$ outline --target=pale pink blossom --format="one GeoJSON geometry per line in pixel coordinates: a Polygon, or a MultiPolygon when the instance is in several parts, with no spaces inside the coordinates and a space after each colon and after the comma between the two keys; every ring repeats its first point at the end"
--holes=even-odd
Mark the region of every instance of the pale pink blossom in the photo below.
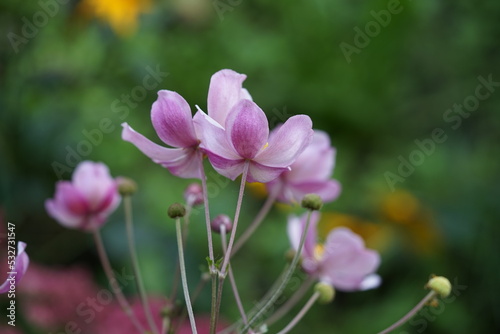
{"type": "Polygon", "coordinates": [[[7,293],[12,290],[15,291],[18,284],[25,274],[28,268],[29,264],[29,258],[25,250],[26,248],[26,243],[19,241],[17,246],[17,250],[15,258],[13,259],[9,256],[7,259],[7,270],[8,276],[7,278],[0,287],[0,294],[7,293]]]}
{"type": "MultiPolygon", "coordinates": [[[[290,170],[284,171],[278,178],[271,182],[266,184],[269,193],[276,193],[277,200],[288,203],[299,203],[306,194],[312,193],[316,194],[322,198],[323,202],[330,202],[334,200],[339,196],[341,189],[340,183],[337,180],[331,179],[335,163],[335,148],[331,147],[329,136],[324,131],[315,130],[313,138],[311,142],[297,158],[294,163],[290,166],[290,170]]],[[[278,130],[274,130],[271,134],[271,138],[274,132],[278,130]]]]}
{"type": "MultiPolygon", "coordinates": [[[[336,289],[343,291],[367,290],[378,287],[381,281],[380,277],[375,273],[380,263],[380,257],[378,252],[365,248],[363,239],[346,227],[339,227],[330,231],[324,244],[318,243],[316,229],[320,214],[314,211],[311,216],[311,221],[307,232],[302,254],[302,267],[306,272],[315,277],[320,281],[331,285],[336,289]]],[[[298,250],[301,235],[306,225],[307,213],[300,217],[290,216],[288,222],[288,233],[293,249],[298,250]]]]}
{"type": "Polygon", "coordinates": [[[213,167],[221,174],[233,180],[243,172],[245,164],[249,163],[248,182],[270,182],[287,170],[297,157],[308,145],[313,135],[311,119],[307,116],[303,115],[294,116],[282,125],[275,135],[269,138],[269,128],[266,116],[262,110],[253,102],[247,99],[241,99],[230,111],[223,126],[201,111],[196,114],[194,119],[201,135],[201,147],[207,155],[213,167]]]}
{"type": "Polygon", "coordinates": [[[105,223],[108,217],[116,208],[119,205],[121,198],[118,192],[118,188],[116,180],[111,177],[107,166],[102,163],[96,163],[88,161],[84,161],[79,164],[73,174],[71,182],[67,181],[59,181],[56,186],[56,191],[53,199],[46,200],[45,205],[47,212],[62,225],[69,228],[79,229],[91,231],[100,227],[105,223]]]}
{"type": "Polygon", "coordinates": [[[151,116],[152,124],[157,134],[162,141],[173,148],[169,148],[161,146],[153,142],[134,130],[126,123],[122,123],[122,139],[133,144],[143,153],[155,162],[166,168],[174,175],[184,178],[201,178],[201,153],[198,149],[199,141],[193,123],[191,111],[189,105],[183,97],[175,92],[167,90],[160,90],[158,93],[158,98],[153,104],[151,112],[151,116]]]}

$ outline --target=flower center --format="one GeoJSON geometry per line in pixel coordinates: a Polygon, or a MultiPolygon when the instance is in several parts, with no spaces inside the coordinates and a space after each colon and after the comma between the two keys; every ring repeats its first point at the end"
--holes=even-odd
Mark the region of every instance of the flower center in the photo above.
{"type": "Polygon", "coordinates": [[[324,245],[320,244],[317,244],[314,249],[314,254],[313,254],[316,261],[320,261],[324,254],[325,248],[324,250],[324,245]]]}

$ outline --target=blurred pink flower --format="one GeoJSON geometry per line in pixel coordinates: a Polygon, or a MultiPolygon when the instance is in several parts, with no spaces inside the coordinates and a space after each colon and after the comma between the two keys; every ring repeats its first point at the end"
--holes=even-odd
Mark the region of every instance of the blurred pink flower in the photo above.
{"type": "Polygon", "coordinates": [[[271,137],[269,137],[269,128],[266,116],[262,110],[252,101],[243,98],[230,111],[223,126],[201,111],[195,115],[194,120],[201,136],[201,147],[207,155],[213,167],[221,174],[233,180],[242,173],[246,162],[250,162],[248,176],[248,182],[269,182],[276,178],[290,166],[309,143],[313,135],[311,118],[304,115],[293,116],[271,137]]]}
{"type": "MultiPolygon", "coordinates": [[[[332,230],[328,235],[324,244],[317,243],[317,235],[316,228],[320,217],[318,212],[312,212],[311,221],[307,232],[302,254],[302,267],[308,273],[318,278],[318,280],[331,285],[336,289],[343,291],[348,291],[365,290],[375,288],[379,286],[381,281],[380,277],[374,273],[380,264],[380,257],[377,251],[366,249],[362,238],[347,228],[339,227],[332,230]]],[[[301,235],[306,224],[308,212],[300,217],[290,216],[288,222],[288,234],[293,248],[297,251],[300,241],[301,235]]]]}
{"type": "Polygon", "coordinates": [[[158,98],[153,104],[151,112],[151,118],[154,129],[162,141],[166,144],[175,148],[169,148],[158,145],[148,139],[135,131],[126,123],[122,123],[122,139],[133,144],[143,153],[155,162],[166,168],[174,175],[184,178],[200,178],[201,158],[201,154],[198,149],[199,141],[193,124],[191,110],[189,105],[183,97],[175,92],[167,90],[160,90],[158,93],[158,98]]]}
{"type": "Polygon", "coordinates": [[[28,268],[29,264],[29,257],[25,251],[26,243],[19,241],[17,247],[17,251],[15,259],[11,259],[9,254],[7,258],[7,266],[8,264],[7,272],[10,273],[4,283],[0,287],[0,294],[6,293],[10,290],[12,286],[16,287],[25,274],[28,268]]]}
{"type": "Polygon", "coordinates": [[[80,315],[84,312],[93,309],[87,304],[90,299],[95,299],[99,292],[98,288],[93,281],[89,271],[81,267],[73,267],[61,269],[55,269],[35,264],[32,264],[19,290],[21,307],[25,316],[31,324],[46,330],[56,330],[64,327],[67,322],[74,321],[82,330],[87,329],[85,319],[80,315]]]}
{"type": "MultiPolygon", "coordinates": [[[[306,194],[313,193],[318,195],[322,198],[323,202],[329,202],[334,200],[339,196],[341,189],[339,182],[331,179],[335,163],[335,150],[330,144],[329,135],[322,131],[315,130],[313,138],[309,145],[297,158],[294,163],[290,166],[291,170],[283,172],[276,180],[266,184],[269,193],[277,192],[277,197],[279,201],[290,203],[299,203],[306,194]]],[[[274,130],[270,136],[273,137],[274,130]]]]}
{"type": "MultiPolygon", "coordinates": [[[[117,302],[108,305],[97,317],[95,327],[96,328],[94,334],[121,334],[136,333],[137,330],[117,302]]],[[[149,305],[152,312],[153,318],[158,328],[162,328],[162,320],[161,316],[162,310],[170,304],[164,297],[150,297],[148,299],[149,305]]],[[[139,322],[145,329],[149,328],[148,322],[140,298],[133,298],[130,302],[131,307],[139,322]]]]}
{"type": "Polygon", "coordinates": [[[121,199],[117,189],[117,181],[111,177],[107,166],[101,163],[96,163],[88,161],[84,161],[78,165],[72,177],[72,181],[59,181],[56,186],[56,191],[54,199],[49,199],[45,202],[45,206],[48,213],[63,226],[70,228],[86,230],[93,230],[102,226],[106,221],[109,215],[116,209],[121,199]]]}

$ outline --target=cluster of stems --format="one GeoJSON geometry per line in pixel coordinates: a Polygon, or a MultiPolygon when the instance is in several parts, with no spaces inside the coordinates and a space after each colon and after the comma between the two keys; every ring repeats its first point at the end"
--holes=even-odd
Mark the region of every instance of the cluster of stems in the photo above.
{"type": "MultiPolygon", "coordinates": [[[[210,334],[216,334],[220,311],[225,280],[228,278],[237,308],[241,318],[231,326],[219,332],[219,334],[240,333],[261,334],[260,325],[270,326],[280,319],[302,300],[315,281],[315,277],[309,277],[282,306],[273,312],[269,311],[283,293],[298,265],[310,222],[312,209],[310,209],[306,224],[302,231],[299,246],[290,263],[286,266],[276,282],[253,310],[246,311],[241,299],[234,274],[230,263],[231,259],[242,247],[266,217],[276,199],[276,193],[271,193],[253,221],[236,241],[236,236],[248,172],[249,165],[247,161],[243,171],[231,233],[227,231],[225,226],[221,226],[220,230],[223,258],[218,261],[214,258],[214,250],[210,217],[210,210],[207,192],[207,180],[202,166],[201,173],[205,218],[207,231],[209,272],[202,276],[192,296],[189,291],[184,258],[184,251],[187,239],[189,219],[192,208],[188,202],[186,206],[176,204],[180,207],[170,206],[169,215],[175,220],[178,249],[178,260],[170,300],[175,301],[179,284],[179,275],[185,302],[185,307],[181,315],[172,320],[169,315],[164,315],[161,328],[158,327],[148,301],[141,274],[134,239],[132,207],[130,194],[124,195],[124,208],[128,245],[137,288],[147,321],[147,329],[138,319],[117,283],[103,244],[99,230],[94,231],[94,238],[102,265],[118,302],[139,334],[147,333],[160,334],[175,333],[188,316],[192,333],[197,334],[198,331],[192,305],[208,281],[211,281],[211,301],[210,334]]],[[[438,295],[444,296],[443,289],[448,291],[449,285],[444,278],[438,278],[438,283],[428,284],[432,291],[407,314],[394,324],[378,334],[385,334],[391,332],[406,322],[430,301],[435,301],[438,295]]],[[[297,314],[278,334],[288,334],[311,308],[314,304],[322,299],[320,291],[316,289],[297,314]]]]}

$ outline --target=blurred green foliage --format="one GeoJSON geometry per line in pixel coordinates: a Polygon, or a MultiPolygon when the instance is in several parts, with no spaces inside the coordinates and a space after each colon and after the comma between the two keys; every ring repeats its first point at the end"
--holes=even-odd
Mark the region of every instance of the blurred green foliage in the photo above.
{"type": "MultiPolygon", "coordinates": [[[[102,133],[80,158],[106,162],[115,176],[125,175],[136,180],[141,190],[134,198],[134,210],[141,263],[146,275],[146,284],[154,293],[168,293],[177,255],[173,224],[165,213],[170,203],[181,200],[187,181],[176,179],[120,138],[120,123],[126,121],[138,131],[159,143],[148,116],[158,89],[176,90],[191,104],[205,109],[210,75],[225,67],[248,75],[245,86],[274,123],[283,120],[281,115],[309,114],[317,128],[328,132],[337,151],[335,177],[344,185],[341,197],[323,210],[345,213],[390,229],[383,247],[380,272],[385,283],[376,291],[339,294],[331,305],[314,307],[294,332],[329,333],[375,333],[401,317],[425,295],[422,287],[432,272],[465,286],[438,316],[421,315],[401,329],[406,333],[492,333],[500,330],[500,301],[496,286],[499,276],[499,224],[500,91],[499,86],[468,115],[452,122],[446,119],[447,110],[474,95],[482,77],[500,81],[500,1],[400,1],[401,12],[391,15],[390,22],[354,53],[347,60],[340,46],[344,42],[356,47],[357,27],[362,31],[391,0],[238,1],[154,1],[149,11],[139,16],[138,29],[131,35],[118,34],[104,21],[81,16],[79,0],[60,5],[58,12],[39,28],[35,36],[13,48],[12,33],[24,38],[25,26],[42,8],[39,2],[0,1],[0,179],[2,220],[16,223],[18,238],[28,243],[28,252],[34,262],[63,265],[80,262],[92,267],[97,276],[102,277],[89,235],[62,229],[44,211],[44,200],[52,196],[58,176],[54,169],[54,162],[67,166],[60,176],[68,180],[73,167],[66,161],[68,152],[84,145],[85,133],[102,133]],[[414,140],[430,139],[435,128],[443,129],[446,138],[406,177],[394,187],[412,193],[426,213],[425,219],[403,224],[392,224],[382,210],[384,199],[391,194],[386,172],[397,174],[401,156],[407,160],[419,148],[414,140]],[[155,88],[138,95],[149,68],[168,73],[155,88]],[[420,242],[420,247],[411,247],[411,240],[421,240],[421,229],[429,229],[439,237],[420,242]],[[123,94],[136,96],[131,105],[121,101],[123,94]],[[105,134],[100,127],[103,119],[109,119],[105,134]]],[[[285,231],[286,213],[277,208],[232,265],[246,306],[250,309],[278,275],[288,243],[285,231]]],[[[202,211],[193,215],[187,252],[188,271],[193,288],[207,252],[202,211]]],[[[114,263],[128,264],[122,213],[116,212],[103,232],[114,263]]],[[[213,215],[234,212],[237,184],[223,182],[211,205],[213,215]]],[[[249,192],[243,207],[242,226],[249,223],[262,203],[249,192]]],[[[238,317],[228,288],[224,302],[224,313],[229,320],[238,317]]],[[[205,291],[195,309],[200,313],[209,311],[209,291],[205,291]]],[[[286,324],[283,320],[271,332],[286,324]]]]}

